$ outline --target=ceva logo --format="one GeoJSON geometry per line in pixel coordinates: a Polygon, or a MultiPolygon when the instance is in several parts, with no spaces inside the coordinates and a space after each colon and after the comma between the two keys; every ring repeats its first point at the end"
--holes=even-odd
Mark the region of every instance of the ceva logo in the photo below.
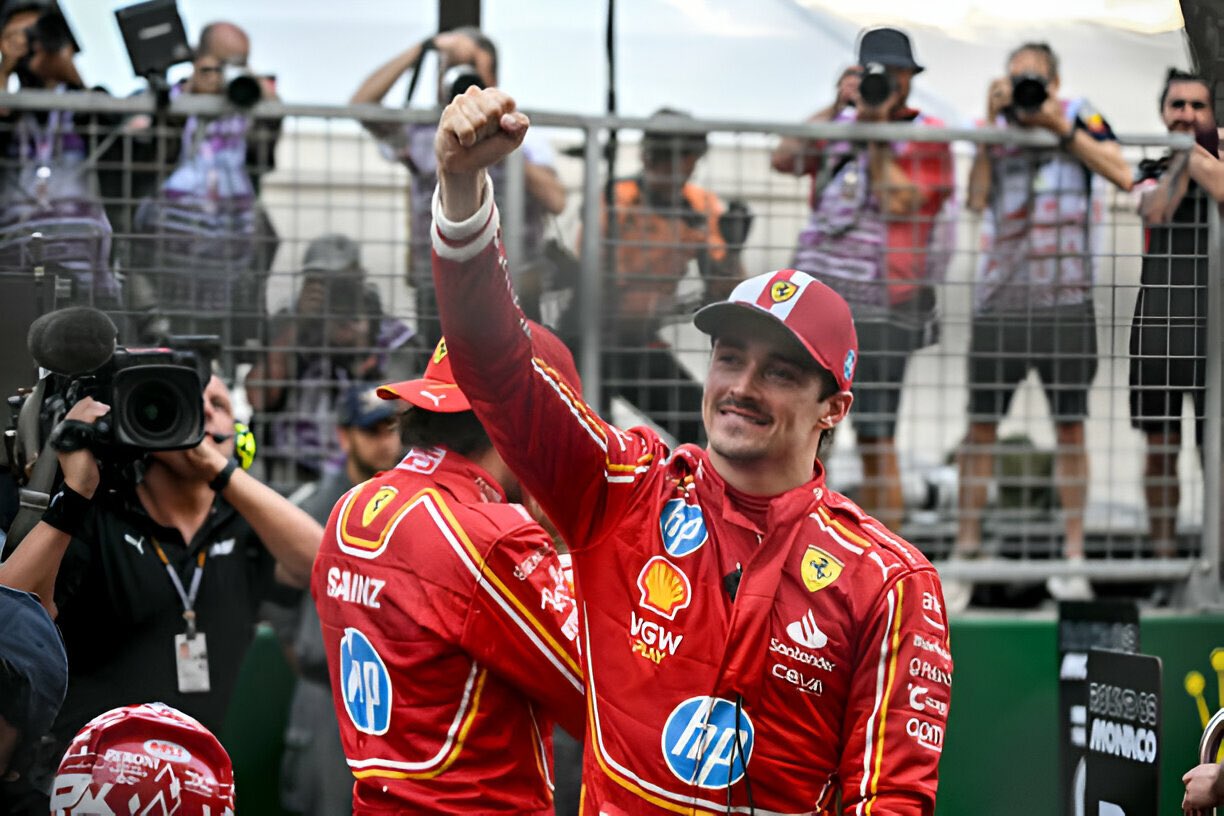
{"type": "Polygon", "coordinates": [[[754,727],[748,713],[729,700],[706,696],[699,696],[685,700],[674,708],[665,723],[662,735],[662,750],[665,761],[674,775],[685,783],[711,789],[723,789],[740,781],[751,758],[754,744],[754,727]]]}
{"type": "Polygon", "coordinates": [[[346,628],[340,644],[340,674],[345,708],[355,728],[360,732],[373,735],[380,735],[387,732],[390,724],[391,704],[391,687],[389,674],[384,662],[367,637],[356,628],[346,628]]]}
{"type": "Polygon", "coordinates": [[[680,497],[668,501],[663,507],[660,518],[660,527],[665,551],[670,555],[677,558],[691,554],[704,545],[708,538],[708,532],[705,524],[701,507],[695,504],[688,504],[680,497]]]}

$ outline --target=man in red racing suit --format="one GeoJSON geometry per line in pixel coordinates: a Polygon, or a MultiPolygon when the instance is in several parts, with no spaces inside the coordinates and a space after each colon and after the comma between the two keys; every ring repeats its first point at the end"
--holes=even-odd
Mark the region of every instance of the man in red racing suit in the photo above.
{"type": "Polygon", "coordinates": [[[443,114],[436,142],[440,182],[434,210],[434,275],[455,376],[506,462],[543,507],[573,551],[588,707],[584,768],[584,813],[932,814],[950,693],[952,663],[938,574],[921,554],[825,485],[817,454],[822,435],[847,416],[856,350],[850,310],[840,297],[808,275],[788,269],[743,281],[727,300],[698,312],[697,326],[714,338],[702,405],[710,446],[669,449],[649,429],[620,430],[599,419],[546,361],[533,356],[531,331],[513,301],[498,237],[498,219],[484,167],[514,149],[529,125],[510,97],[498,89],[472,90],[454,100],[443,114]]]}
{"type": "MultiPolygon", "coordinates": [[[[423,379],[380,387],[379,396],[411,402],[400,429],[411,448],[398,466],[350,490],[334,508],[313,570],[312,589],[322,626],[332,688],[346,757],[355,779],[354,814],[453,813],[552,814],[552,721],[580,736],[585,710],[577,651],[578,611],[549,535],[520,505],[507,503],[518,492],[517,483],[495,451],[452,377],[444,339],[434,353],[423,379]]],[[[571,359],[559,340],[536,329],[545,356],[579,383],[571,359]]]]}

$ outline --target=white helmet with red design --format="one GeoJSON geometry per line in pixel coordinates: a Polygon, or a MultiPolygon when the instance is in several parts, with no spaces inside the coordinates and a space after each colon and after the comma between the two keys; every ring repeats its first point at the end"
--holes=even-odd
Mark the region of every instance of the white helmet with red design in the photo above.
{"type": "Polygon", "coordinates": [[[230,758],[215,736],[196,720],[162,703],[152,703],[115,708],[93,719],[75,736],[58,768],[50,802],[52,816],[128,816],[132,814],[198,814],[202,816],[233,816],[234,807],[234,784],[230,758]]]}

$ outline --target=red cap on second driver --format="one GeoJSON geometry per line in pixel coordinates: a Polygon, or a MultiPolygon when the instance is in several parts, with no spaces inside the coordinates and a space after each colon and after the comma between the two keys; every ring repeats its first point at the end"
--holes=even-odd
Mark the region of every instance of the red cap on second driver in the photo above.
{"type": "MultiPolygon", "coordinates": [[[[445,338],[441,338],[431,357],[422,378],[383,385],[376,390],[382,399],[403,399],[418,408],[439,413],[455,413],[471,410],[471,404],[455,382],[445,338]]],[[[529,321],[534,355],[556,371],[577,394],[581,396],[581,381],[571,353],[561,340],[545,327],[533,321],[529,321]]]]}

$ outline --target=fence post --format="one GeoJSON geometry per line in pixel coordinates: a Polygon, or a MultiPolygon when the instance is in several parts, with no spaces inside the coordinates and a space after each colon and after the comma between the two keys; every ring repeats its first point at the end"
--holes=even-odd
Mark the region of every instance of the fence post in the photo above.
{"type": "Polygon", "coordinates": [[[512,271],[518,272],[525,260],[524,238],[526,198],[525,179],[525,158],[524,151],[521,147],[508,155],[504,163],[504,195],[505,211],[501,213],[502,221],[502,237],[508,262],[512,271]]]}
{"type": "Polygon", "coordinates": [[[602,285],[600,263],[600,211],[602,192],[599,177],[601,154],[598,128],[589,124],[585,129],[581,261],[581,284],[578,291],[578,311],[581,341],[580,368],[585,402],[597,408],[602,405],[600,359],[601,326],[600,317],[600,304],[602,300],[602,285]]]}
{"type": "Polygon", "coordinates": [[[1220,324],[1224,316],[1224,284],[1220,277],[1224,272],[1224,258],[1222,254],[1219,206],[1209,199],[1207,210],[1208,227],[1207,326],[1204,409],[1205,419],[1203,450],[1203,506],[1201,566],[1192,574],[1188,588],[1188,601],[1197,606],[1219,606],[1221,602],[1221,542],[1224,537],[1224,514],[1221,510],[1221,464],[1224,459],[1224,428],[1224,327],[1220,324]]]}

